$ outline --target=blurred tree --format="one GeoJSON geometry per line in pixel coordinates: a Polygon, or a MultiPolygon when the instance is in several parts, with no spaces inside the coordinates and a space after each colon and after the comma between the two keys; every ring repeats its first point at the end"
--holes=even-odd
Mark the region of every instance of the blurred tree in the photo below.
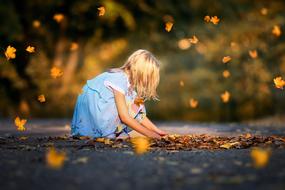
{"type": "Polygon", "coordinates": [[[9,62],[5,60],[4,53],[0,60],[0,104],[1,116],[14,116],[16,113],[42,117],[71,116],[76,98],[86,80],[95,76],[107,68],[120,66],[131,52],[139,48],[148,49],[158,56],[162,63],[161,78],[161,83],[158,89],[161,101],[157,103],[147,103],[148,113],[157,119],[176,119],[214,121],[232,121],[260,117],[264,115],[284,113],[284,91],[275,88],[272,81],[274,77],[285,74],[284,34],[277,36],[272,34],[272,30],[275,25],[280,27],[283,32],[285,17],[284,10],[285,2],[281,0],[270,1],[264,0],[235,0],[229,1],[225,0],[205,1],[194,0],[188,1],[161,0],[155,1],[144,0],[134,1],[127,0],[117,1],[113,0],[97,1],[87,0],[83,1],[75,0],[45,0],[14,1],[3,0],[0,4],[0,16],[5,19],[0,19],[0,46],[3,52],[8,45],[14,46],[17,50],[17,57],[9,62]],[[53,79],[49,76],[50,69],[55,65],[64,71],[63,78],[53,79]],[[217,15],[221,19],[219,24],[206,23],[203,19],[205,15],[213,16],[217,15]],[[225,90],[230,91],[230,99],[228,103],[223,103],[220,96],[225,90]],[[190,108],[189,103],[190,97],[199,100],[198,108],[190,108]],[[36,101],[39,94],[46,94],[47,102],[43,105],[36,101]],[[36,54],[28,54],[24,49],[29,45],[36,46],[36,54]],[[168,20],[174,23],[172,30],[168,33],[164,29],[164,25],[168,20]],[[105,6],[106,12],[102,17],[97,14],[99,6],[105,6]],[[188,39],[194,35],[200,40],[197,44],[190,44],[188,39]],[[225,56],[229,56],[233,59],[228,63],[224,64],[221,59],[225,56]],[[229,78],[224,78],[222,73],[226,68],[230,73],[229,78]],[[253,59],[248,53],[254,50],[258,53],[253,59]]]}

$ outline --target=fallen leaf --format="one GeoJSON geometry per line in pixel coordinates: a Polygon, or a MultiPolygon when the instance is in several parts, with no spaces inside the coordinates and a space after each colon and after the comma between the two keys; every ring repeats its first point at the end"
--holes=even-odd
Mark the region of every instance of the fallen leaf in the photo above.
{"type": "Polygon", "coordinates": [[[148,138],[146,137],[133,137],[135,138],[131,138],[131,142],[133,146],[135,153],[141,155],[139,154],[143,154],[147,152],[150,146],[150,143],[148,138]]]}
{"type": "Polygon", "coordinates": [[[38,100],[41,104],[42,103],[46,102],[45,96],[42,94],[38,96],[38,100]]]}
{"type": "Polygon", "coordinates": [[[41,26],[41,22],[38,20],[34,20],[33,23],[33,27],[35,28],[39,28],[41,26]]]}
{"type": "Polygon", "coordinates": [[[88,162],[89,158],[87,157],[81,157],[73,161],[74,164],[86,164],[88,162]]]}
{"type": "Polygon", "coordinates": [[[279,76],[273,79],[273,80],[276,88],[283,89],[284,85],[285,87],[285,81],[281,78],[283,77],[279,76]]]}
{"type": "Polygon", "coordinates": [[[190,43],[192,44],[196,44],[200,41],[199,40],[195,35],[191,38],[189,38],[190,43]]]}
{"type": "Polygon", "coordinates": [[[191,173],[194,174],[198,174],[202,173],[202,169],[200,168],[191,168],[191,173]]]}
{"type": "Polygon", "coordinates": [[[270,156],[270,150],[266,149],[258,148],[257,147],[252,149],[250,154],[253,161],[253,163],[256,168],[260,168],[264,167],[268,164],[270,156]]]}
{"type": "Polygon", "coordinates": [[[30,53],[34,53],[35,51],[35,47],[31,46],[28,46],[26,49],[26,51],[30,53]]]}
{"type": "Polygon", "coordinates": [[[134,105],[135,103],[138,107],[139,106],[144,104],[144,99],[139,97],[136,97],[134,101],[134,105]]]}
{"type": "Polygon", "coordinates": [[[230,149],[231,148],[236,145],[241,144],[238,142],[234,142],[232,143],[226,143],[220,146],[220,148],[230,149]]]}
{"type": "Polygon", "coordinates": [[[91,138],[88,136],[80,136],[79,139],[82,140],[89,140],[91,138]]]}
{"type": "Polygon", "coordinates": [[[14,121],[18,131],[24,131],[27,129],[23,126],[26,124],[27,120],[25,119],[21,119],[18,117],[16,117],[15,120],[16,121],[14,121]]]}
{"type": "Polygon", "coordinates": [[[229,101],[230,97],[230,93],[227,91],[225,91],[225,92],[220,95],[222,96],[220,96],[223,102],[225,103],[229,101]]]}
{"type": "Polygon", "coordinates": [[[224,58],[223,56],[222,62],[225,63],[229,62],[231,59],[231,57],[229,56],[225,56],[224,58]]]}
{"type": "Polygon", "coordinates": [[[178,42],[178,47],[183,50],[185,50],[189,48],[190,46],[191,48],[191,44],[189,40],[190,39],[182,38],[184,39],[180,39],[178,42]]]}
{"type": "Polygon", "coordinates": [[[251,138],[253,136],[249,133],[248,132],[245,136],[246,139],[251,138]]]}
{"type": "Polygon", "coordinates": [[[54,66],[55,67],[51,68],[50,73],[51,77],[55,79],[61,77],[63,75],[63,71],[60,69],[54,66]]]}
{"type": "Polygon", "coordinates": [[[58,23],[59,23],[64,19],[64,15],[61,13],[56,13],[58,14],[54,14],[53,19],[58,23]]]}
{"type": "Polygon", "coordinates": [[[262,8],[260,11],[261,14],[263,15],[267,15],[268,13],[268,9],[266,8],[262,8]]]}
{"type": "Polygon", "coordinates": [[[98,14],[99,16],[103,16],[104,15],[106,11],[105,7],[102,6],[96,9],[98,9],[98,14]]]}
{"type": "Polygon", "coordinates": [[[100,142],[105,144],[108,145],[112,144],[112,141],[108,138],[96,138],[95,140],[96,142],[100,142]]]}
{"type": "Polygon", "coordinates": [[[211,18],[211,17],[207,15],[207,16],[204,17],[204,21],[206,22],[210,22],[211,18]]]}
{"type": "Polygon", "coordinates": [[[12,59],[14,59],[16,56],[16,49],[13,47],[9,45],[6,50],[5,53],[5,57],[6,55],[7,60],[12,59]]]}
{"type": "Polygon", "coordinates": [[[165,25],[165,30],[168,32],[170,32],[173,26],[173,23],[171,22],[166,22],[165,25]]]}
{"type": "Polygon", "coordinates": [[[21,136],[20,138],[19,136],[19,140],[26,140],[30,137],[25,136],[21,136]]]}
{"type": "Polygon", "coordinates": [[[254,59],[258,57],[258,53],[257,50],[250,50],[249,53],[250,57],[254,59]]]}
{"type": "Polygon", "coordinates": [[[78,43],[74,42],[72,42],[70,46],[70,51],[74,51],[78,49],[79,45],[78,47],[78,43]]]}
{"type": "Polygon", "coordinates": [[[198,105],[198,101],[192,98],[191,98],[189,102],[191,108],[196,108],[198,105]]]}
{"type": "Polygon", "coordinates": [[[57,151],[54,147],[50,147],[52,148],[49,148],[46,154],[46,162],[48,166],[49,167],[53,169],[60,169],[63,165],[66,159],[66,154],[65,152],[61,152],[57,151]]]}
{"type": "Polygon", "coordinates": [[[217,16],[213,16],[212,18],[211,16],[210,22],[211,22],[216,25],[217,24],[218,24],[220,20],[217,16]]]}
{"type": "Polygon", "coordinates": [[[230,77],[230,72],[228,70],[224,70],[222,74],[224,78],[226,78],[230,77]]]}
{"type": "Polygon", "coordinates": [[[276,36],[277,37],[278,37],[282,34],[281,29],[278,25],[275,25],[272,30],[272,34],[276,36]]]}

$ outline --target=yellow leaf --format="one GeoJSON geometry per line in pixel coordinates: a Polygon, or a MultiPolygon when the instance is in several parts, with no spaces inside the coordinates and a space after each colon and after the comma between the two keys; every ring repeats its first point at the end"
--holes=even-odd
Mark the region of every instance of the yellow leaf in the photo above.
{"type": "Polygon", "coordinates": [[[222,74],[224,78],[226,78],[230,77],[230,72],[228,70],[224,70],[222,74]]]}
{"type": "Polygon", "coordinates": [[[222,148],[229,149],[235,145],[239,144],[239,142],[234,142],[232,143],[226,143],[220,146],[220,148],[222,148]]]}
{"type": "Polygon", "coordinates": [[[225,91],[225,92],[220,95],[222,96],[220,96],[223,102],[226,103],[229,101],[230,97],[230,93],[227,91],[225,91]]]}
{"type": "Polygon", "coordinates": [[[269,151],[271,150],[258,148],[253,148],[250,153],[253,163],[256,168],[260,168],[265,167],[268,163],[270,156],[271,152],[269,151]]]}
{"type": "Polygon", "coordinates": [[[165,30],[168,32],[170,32],[173,26],[173,23],[171,22],[166,22],[165,25],[165,30]]]}
{"type": "Polygon", "coordinates": [[[50,70],[50,74],[52,78],[58,78],[62,76],[63,75],[63,71],[60,69],[56,67],[54,67],[50,70]]]}
{"type": "Polygon", "coordinates": [[[26,49],[26,51],[30,53],[34,53],[35,51],[35,47],[31,46],[28,46],[26,49]]]}
{"type": "Polygon", "coordinates": [[[16,117],[14,123],[15,121],[15,124],[17,128],[17,130],[21,131],[25,131],[27,129],[23,126],[26,124],[27,120],[25,119],[21,119],[18,117],[16,117]]]}
{"type": "Polygon", "coordinates": [[[192,98],[191,98],[189,102],[189,103],[191,107],[192,108],[196,108],[198,105],[198,101],[192,98]]]}
{"type": "Polygon", "coordinates": [[[118,125],[116,129],[116,133],[120,133],[123,129],[123,126],[122,125],[118,125]]]}
{"type": "Polygon", "coordinates": [[[229,56],[225,56],[224,58],[223,56],[222,62],[225,63],[229,62],[231,59],[231,57],[229,56]]]}
{"type": "Polygon", "coordinates": [[[53,147],[52,147],[47,151],[46,156],[46,162],[48,166],[49,167],[53,169],[59,169],[63,166],[64,162],[66,159],[66,153],[64,152],[59,152],[53,147]]]}
{"type": "Polygon", "coordinates": [[[38,96],[38,101],[42,103],[44,103],[46,100],[44,95],[42,94],[38,96]]]}
{"type": "Polygon", "coordinates": [[[281,29],[278,25],[275,25],[272,30],[272,34],[276,36],[277,37],[278,37],[282,34],[281,29]]]}
{"type": "Polygon", "coordinates": [[[263,15],[267,15],[268,13],[268,9],[266,8],[262,8],[260,11],[261,14],[263,15]]]}
{"type": "Polygon", "coordinates": [[[189,48],[190,46],[191,48],[191,44],[189,39],[183,38],[184,39],[180,39],[178,42],[178,47],[183,50],[185,50],[189,48]]]}
{"type": "Polygon", "coordinates": [[[281,76],[274,78],[273,80],[276,88],[283,89],[284,85],[285,87],[285,82],[282,78],[281,76]]]}
{"type": "Polygon", "coordinates": [[[105,142],[105,138],[96,138],[95,141],[98,142],[104,143],[105,142]]]}
{"type": "Polygon", "coordinates": [[[258,57],[258,52],[255,50],[250,50],[249,53],[250,57],[253,58],[253,59],[258,57]]]}
{"type": "Polygon", "coordinates": [[[211,19],[210,16],[209,17],[208,15],[204,17],[204,21],[206,22],[210,22],[211,19]]]}
{"type": "Polygon", "coordinates": [[[144,99],[139,97],[136,97],[134,101],[134,103],[138,106],[145,104],[144,103],[144,99]]]}
{"type": "Polygon", "coordinates": [[[16,49],[13,47],[9,45],[6,50],[5,53],[5,57],[6,55],[7,60],[12,59],[14,59],[16,56],[16,49]]]}
{"type": "Polygon", "coordinates": [[[59,23],[64,19],[64,15],[60,13],[56,13],[58,14],[54,14],[53,19],[58,23],[59,23]]]}
{"type": "Polygon", "coordinates": [[[101,6],[102,7],[97,8],[99,12],[98,13],[99,16],[103,16],[105,13],[106,12],[105,7],[101,6]]]}
{"type": "Polygon", "coordinates": [[[211,16],[210,22],[211,22],[216,25],[217,24],[218,24],[220,20],[217,16],[213,16],[212,18],[211,16]]]}
{"type": "Polygon", "coordinates": [[[24,136],[20,137],[19,136],[19,140],[26,140],[30,137],[24,136]]]}
{"type": "Polygon", "coordinates": [[[79,139],[82,140],[89,140],[91,138],[88,136],[80,136],[79,139]]]}
{"type": "Polygon", "coordinates": [[[33,23],[33,27],[35,28],[39,28],[41,26],[41,22],[38,20],[34,20],[33,23]]]}
{"type": "Polygon", "coordinates": [[[73,51],[77,50],[79,46],[78,47],[78,43],[74,42],[72,42],[70,46],[70,50],[73,51]]]}
{"type": "Polygon", "coordinates": [[[95,141],[98,142],[103,143],[107,145],[108,145],[112,144],[112,141],[108,138],[96,138],[95,141]]]}
{"type": "Polygon", "coordinates": [[[247,139],[252,137],[253,136],[249,133],[248,132],[245,136],[246,139],[247,137],[247,139]]]}
{"type": "Polygon", "coordinates": [[[89,158],[87,157],[81,157],[73,161],[74,164],[79,164],[77,163],[86,164],[88,162],[89,158]]]}
{"type": "Polygon", "coordinates": [[[112,143],[110,139],[108,138],[104,138],[104,144],[109,145],[112,143]]]}
{"type": "Polygon", "coordinates": [[[135,153],[141,155],[139,154],[143,154],[147,152],[150,146],[150,145],[149,141],[147,137],[133,137],[135,138],[131,138],[131,142],[133,146],[135,153]]]}
{"type": "Polygon", "coordinates": [[[182,80],[181,79],[179,83],[182,88],[184,85],[184,81],[182,80]]]}
{"type": "Polygon", "coordinates": [[[199,39],[194,35],[193,37],[189,39],[190,43],[193,44],[197,44],[199,41],[199,39]]]}

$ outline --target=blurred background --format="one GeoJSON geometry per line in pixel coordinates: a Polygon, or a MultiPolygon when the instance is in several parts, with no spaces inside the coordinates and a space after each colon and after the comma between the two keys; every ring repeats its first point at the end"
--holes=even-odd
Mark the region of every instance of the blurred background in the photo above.
{"type": "Polygon", "coordinates": [[[138,49],[146,49],[152,52],[161,62],[161,80],[158,90],[160,101],[151,101],[146,103],[147,112],[152,119],[164,120],[211,121],[223,122],[230,121],[242,121],[272,116],[284,117],[285,111],[285,91],[275,87],[273,79],[278,76],[285,77],[285,0],[279,0],[173,0],[101,0],[27,0],[23,1],[11,0],[0,0],[0,7],[0,118],[13,118],[17,116],[33,118],[67,118],[72,116],[76,99],[86,81],[94,77],[108,68],[121,66],[132,52],[138,49]],[[4,53],[9,45],[16,49],[16,57],[8,60],[4,53]],[[63,72],[62,76],[55,78],[51,76],[51,70],[54,66],[63,72]],[[207,16],[217,16],[220,20],[216,24],[203,20],[207,16]],[[30,53],[26,51],[27,46],[35,47],[35,53],[30,53]],[[38,101],[38,95],[44,95],[45,101],[38,101]],[[230,61],[223,63],[224,56],[229,56],[230,61]],[[173,24],[172,28],[165,28],[167,22],[173,24]]]}

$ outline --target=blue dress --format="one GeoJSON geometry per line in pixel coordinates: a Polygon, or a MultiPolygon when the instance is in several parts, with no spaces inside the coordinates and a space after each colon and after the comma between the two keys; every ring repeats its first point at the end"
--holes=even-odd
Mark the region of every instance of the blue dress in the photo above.
{"type": "Polygon", "coordinates": [[[91,80],[87,80],[87,83],[82,87],[82,92],[77,99],[71,124],[71,136],[88,136],[93,138],[104,137],[110,138],[114,138],[124,132],[124,133],[128,134],[132,129],[120,121],[114,98],[113,89],[117,90],[125,95],[126,101],[128,108],[130,116],[136,119],[140,123],[146,115],[146,110],[144,105],[140,104],[139,106],[134,103],[134,101],[137,96],[136,90],[130,90],[130,85],[127,74],[122,71],[114,72],[110,72],[106,71],[97,76],[91,80]]]}

